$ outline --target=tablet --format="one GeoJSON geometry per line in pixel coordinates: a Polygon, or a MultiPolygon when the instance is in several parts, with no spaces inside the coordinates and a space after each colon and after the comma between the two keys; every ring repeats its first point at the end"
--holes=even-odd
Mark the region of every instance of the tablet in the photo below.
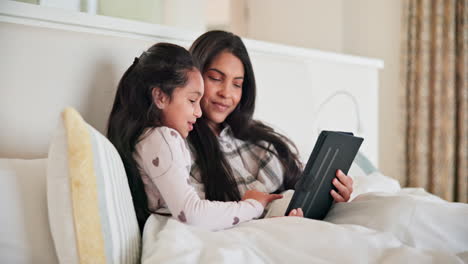
{"type": "Polygon", "coordinates": [[[336,171],[339,169],[347,174],[356,155],[363,141],[363,138],[357,137],[351,133],[334,131],[322,131],[318,138],[304,170],[300,178],[295,187],[295,191],[286,211],[285,215],[289,214],[291,210],[301,208],[304,213],[304,217],[321,220],[326,216],[333,202],[333,198],[329,192],[333,189],[337,190],[331,182],[336,176],[336,171]]]}

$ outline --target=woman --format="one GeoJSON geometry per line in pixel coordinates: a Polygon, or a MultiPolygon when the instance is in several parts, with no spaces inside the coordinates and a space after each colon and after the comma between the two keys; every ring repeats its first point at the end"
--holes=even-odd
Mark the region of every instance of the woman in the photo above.
{"type": "MultiPolygon", "coordinates": [[[[245,191],[253,189],[270,193],[280,192],[287,189],[293,189],[302,171],[302,166],[299,161],[296,148],[290,140],[276,132],[270,127],[252,118],[255,106],[256,87],[254,75],[250,59],[244,44],[239,37],[231,33],[223,31],[211,31],[202,35],[192,44],[190,51],[195,60],[199,63],[204,81],[205,93],[201,101],[203,115],[195,125],[193,130],[188,137],[194,161],[191,172],[191,184],[195,186],[204,198],[217,201],[239,201],[245,191]]],[[[333,182],[339,192],[332,190],[331,194],[336,202],[348,202],[352,189],[353,180],[338,169],[337,176],[333,182]]],[[[297,210],[292,213],[297,216],[297,210]]]]}

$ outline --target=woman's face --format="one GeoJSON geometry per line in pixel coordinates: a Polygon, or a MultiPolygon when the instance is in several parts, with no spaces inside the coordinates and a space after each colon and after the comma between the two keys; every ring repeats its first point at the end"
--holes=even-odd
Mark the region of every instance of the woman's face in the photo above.
{"type": "Polygon", "coordinates": [[[207,119],[211,128],[218,133],[220,132],[220,124],[224,122],[231,112],[232,113],[239,103],[242,95],[242,86],[244,78],[244,68],[241,60],[228,51],[224,51],[214,58],[203,74],[205,92],[201,102],[201,106],[203,113],[207,119]]]}

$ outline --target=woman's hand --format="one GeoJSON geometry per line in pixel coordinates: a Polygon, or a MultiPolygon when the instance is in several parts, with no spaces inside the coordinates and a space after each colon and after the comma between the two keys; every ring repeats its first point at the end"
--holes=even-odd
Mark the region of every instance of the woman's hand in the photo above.
{"type": "Polygon", "coordinates": [[[254,190],[247,190],[242,198],[242,200],[253,199],[258,201],[259,202],[265,207],[271,202],[277,199],[279,199],[283,198],[283,195],[279,194],[270,194],[254,190]]]}
{"type": "Polygon", "coordinates": [[[336,175],[337,177],[333,179],[333,185],[337,188],[338,192],[334,191],[336,190],[331,190],[331,194],[334,199],[334,201],[338,203],[341,202],[347,202],[350,198],[351,194],[353,190],[353,182],[352,178],[344,174],[341,170],[337,170],[336,175]]]}

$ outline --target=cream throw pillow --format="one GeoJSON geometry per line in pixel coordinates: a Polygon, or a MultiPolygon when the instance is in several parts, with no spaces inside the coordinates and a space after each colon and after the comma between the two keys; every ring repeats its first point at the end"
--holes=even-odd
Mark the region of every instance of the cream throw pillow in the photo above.
{"type": "Polygon", "coordinates": [[[84,121],[78,112],[71,108],[67,108],[63,111],[49,149],[47,172],[47,194],[49,218],[51,231],[58,258],[61,263],[137,263],[140,258],[140,234],[124,167],[118,152],[110,142],[100,133],[84,121]]]}

